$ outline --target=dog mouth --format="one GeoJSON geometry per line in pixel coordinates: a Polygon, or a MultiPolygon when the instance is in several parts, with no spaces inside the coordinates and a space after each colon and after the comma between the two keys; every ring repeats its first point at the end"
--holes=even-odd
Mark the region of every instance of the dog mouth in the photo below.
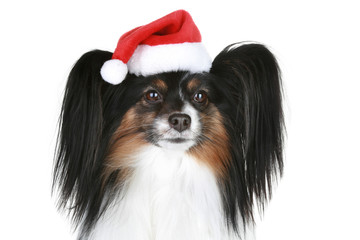
{"type": "Polygon", "coordinates": [[[156,145],[162,148],[170,150],[181,151],[185,151],[192,147],[195,143],[195,142],[193,139],[189,138],[177,137],[173,137],[175,138],[163,138],[158,141],[156,145]]]}
{"type": "Polygon", "coordinates": [[[163,139],[161,140],[166,141],[170,143],[180,144],[183,143],[190,141],[191,141],[191,139],[181,138],[165,138],[167,139],[163,139]]]}

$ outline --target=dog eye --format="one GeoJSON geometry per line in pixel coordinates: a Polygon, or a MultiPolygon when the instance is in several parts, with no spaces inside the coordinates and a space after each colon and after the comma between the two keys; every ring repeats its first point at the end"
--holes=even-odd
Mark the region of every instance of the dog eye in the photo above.
{"type": "Polygon", "coordinates": [[[194,95],[193,100],[198,103],[204,103],[207,99],[207,95],[205,91],[200,91],[198,92],[194,95]]]}
{"type": "Polygon", "coordinates": [[[153,90],[150,90],[145,93],[145,98],[147,101],[152,103],[157,102],[161,100],[161,96],[160,95],[157,91],[153,90]]]}

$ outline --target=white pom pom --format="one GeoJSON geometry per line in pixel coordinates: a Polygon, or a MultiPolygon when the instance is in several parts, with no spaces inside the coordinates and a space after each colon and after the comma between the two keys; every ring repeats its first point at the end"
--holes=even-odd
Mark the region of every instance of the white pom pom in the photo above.
{"type": "Polygon", "coordinates": [[[120,60],[116,59],[113,59],[106,61],[103,65],[100,72],[103,79],[107,82],[114,85],[120,84],[125,78],[128,72],[128,70],[127,65],[120,60]]]}

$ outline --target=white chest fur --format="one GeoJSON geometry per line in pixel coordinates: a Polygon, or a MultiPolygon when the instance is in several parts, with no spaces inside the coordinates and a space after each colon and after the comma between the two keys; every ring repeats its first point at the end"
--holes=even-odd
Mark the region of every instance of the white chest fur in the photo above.
{"type": "Polygon", "coordinates": [[[233,234],[228,232],[225,225],[221,206],[221,198],[215,176],[209,168],[183,152],[167,151],[153,146],[148,148],[136,156],[133,165],[134,171],[130,180],[126,183],[122,194],[109,208],[97,224],[90,237],[91,240],[191,240],[218,240],[239,239],[233,234]]]}

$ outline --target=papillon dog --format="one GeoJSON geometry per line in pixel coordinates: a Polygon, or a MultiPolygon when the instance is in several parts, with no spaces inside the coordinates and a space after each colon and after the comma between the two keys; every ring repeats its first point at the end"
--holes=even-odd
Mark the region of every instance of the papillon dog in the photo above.
{"type": "Polygon", "coordinates": [[[209,72],[193,73],[189,71],[173,71],[144,76],[129,73],[120,85],[113,85],[103,81],[100,71],[102,64],[112,58],[112,52],[96,50],[84,54],[75,64],[68,78],[60,120],[60,129],[54,173],[54,185],[60,189],[60,207],[68,208],[79,231],[78,240],[230,240],[241,239],[248,224],[254,222],[254,207],[263,207],[271,196],[273,181],[282,174],[284,127],[282,104],[282,86],[280,72],[276,59],[265,46],[255,43],[243,43],[229,45],[214,59],[209,72]]]}

